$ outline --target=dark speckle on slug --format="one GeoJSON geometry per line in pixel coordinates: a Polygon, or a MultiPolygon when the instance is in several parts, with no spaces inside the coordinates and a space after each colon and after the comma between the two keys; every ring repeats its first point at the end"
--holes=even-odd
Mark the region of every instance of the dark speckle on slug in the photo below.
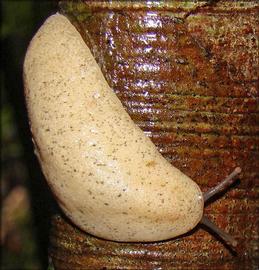
{"type": "Polygon", "coordinates": [[[153,160],[152,160],[146,163],[147,168],[148,167],[154,167],[156,164],[157,163],[153,160]]]}

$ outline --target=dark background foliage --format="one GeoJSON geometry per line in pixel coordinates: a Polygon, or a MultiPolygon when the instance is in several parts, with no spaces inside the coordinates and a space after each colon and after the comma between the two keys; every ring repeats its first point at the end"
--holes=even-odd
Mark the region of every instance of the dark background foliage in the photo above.
{"type": "Polygon", "coordinates": [[[23,269],[27,270],[32,269],[47,269],[48,265],[47,249],[48,245],[49,223],[49,216],[52,210],[51,194],[50,193],[40,171],[39,165],[33,153],[33,151],[23,93],[22,70],[23,61],[26,50],[30,40],[34,34],[46,18],[58,10],[57,0],[3,0],[1,4],[1,95],[1,213],[1,269],[9,270],[14,269],[23,269]]]}

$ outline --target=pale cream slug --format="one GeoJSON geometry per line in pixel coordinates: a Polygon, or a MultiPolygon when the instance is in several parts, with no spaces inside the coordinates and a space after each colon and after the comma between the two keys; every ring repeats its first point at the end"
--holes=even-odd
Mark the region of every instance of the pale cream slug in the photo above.
{"type": "Polygon", "coordinates": [[[45,176],[63,211],[78,227],[89,233],[102,238],[118,241],[137,242],[141,241],[148,242],[168,239],[184,234],[196,226],[202,220],[204,204],[203,194],[197,184],[163,158],[149,138],[135,125],[117,97],[106,81],[96,61],[79,33],[65,16],[57,14],[48,18],[33,38],[26,54],[24,65],[24,80],[26,99],[31,129],[35,143],[35,150],[45,176]]]}

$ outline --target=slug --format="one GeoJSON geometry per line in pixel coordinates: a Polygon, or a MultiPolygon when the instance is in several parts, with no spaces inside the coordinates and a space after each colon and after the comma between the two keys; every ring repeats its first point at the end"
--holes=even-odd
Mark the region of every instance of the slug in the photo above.
{"type": "Polygon", "coordinates": [[[109,86],[92,54],[79,33],[66,17],[57,13],[49,17],[33,38],[27,51],[24,62],[24,81],[26,101],[35,151],[46,179],[57,199],[60,206],[69,219],[85,232],[108,240],[128,242],[149,242],[169,239],[182,235],[191,230],[200,222],[212,227],[227,241],[234,245],[235,241],[212,224],[203,214],[204,204],[209,198],[229,185],[240,171],[237,167],[232,174],[217,187],[203,194],[197,184],[163,158],[152,142],[134,123],[113,91],[109,86]]]}

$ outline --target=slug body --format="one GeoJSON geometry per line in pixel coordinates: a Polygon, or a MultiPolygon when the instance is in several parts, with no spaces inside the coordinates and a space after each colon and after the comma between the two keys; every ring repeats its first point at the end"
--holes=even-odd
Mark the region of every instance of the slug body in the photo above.
{"type": "Polygon", "coordinates": [[[163,158],[149,138],[135,125],[117,97],[113,91],[108,85],[97,63],[78,32],[64,15],[57,14],[48,18],[32,40],[26,55],[24,65],[24,79],[26,99],[31,127],[35,143],[35,150],[42,167],[43,172],[61,207],[67,216],[81,229],[96,236],[110,240],[131,242],[164,240],[178,236],[187,232],[196,226],[202,218],[204,204],[202,194],[198,185],[163,158]]]}

